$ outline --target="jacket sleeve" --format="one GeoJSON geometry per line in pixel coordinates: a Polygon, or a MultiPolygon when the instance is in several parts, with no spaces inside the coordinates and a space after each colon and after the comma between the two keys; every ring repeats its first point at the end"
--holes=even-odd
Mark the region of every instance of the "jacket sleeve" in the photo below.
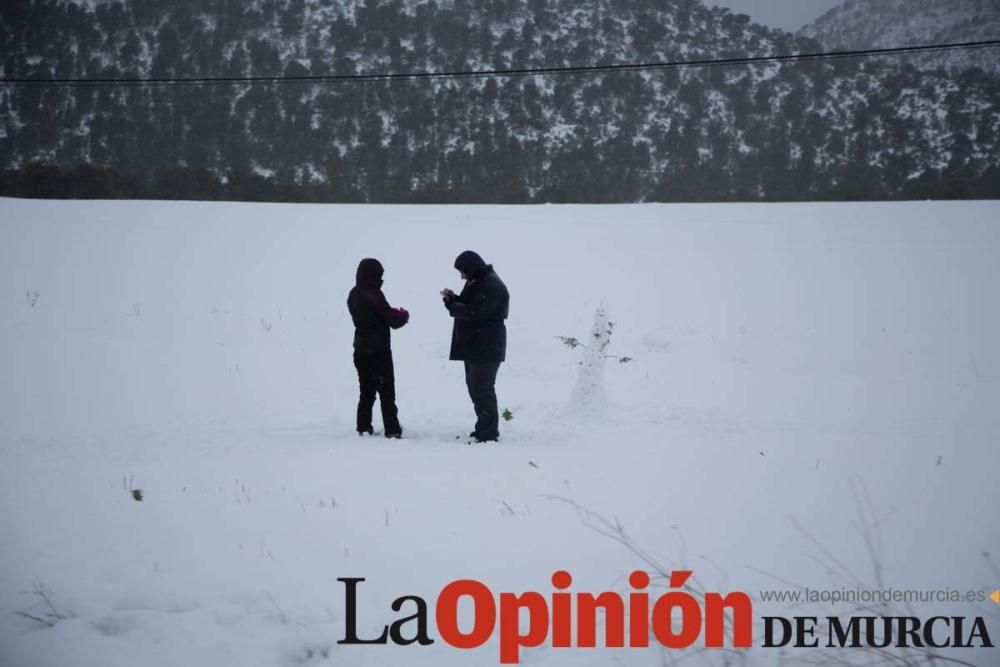
{"type": "Polygon", "coordinates": [[[406,324],[408,320],[408,315],[403,311],[397,309],[393,309],[388,303],[383,293],[379,290],[372,295],[372,304],[377,314],[382,321],[389,326],[394,329],[400,328],[406,324]]]}
{"type": "Polygon", "coordinates": [[[499,306],[500,296],[498,292],[490,286],[484,285],[482,292],[469,299],[456,298],[450,301],[446,300],[445,305],[450,315],[456,319],[466,320],[476,322],[482,322],[495,317],[499,306]]]}

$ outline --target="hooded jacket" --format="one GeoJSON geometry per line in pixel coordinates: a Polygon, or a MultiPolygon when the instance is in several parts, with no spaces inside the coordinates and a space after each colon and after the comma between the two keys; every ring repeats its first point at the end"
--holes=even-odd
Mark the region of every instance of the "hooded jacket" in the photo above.
{"type": "Polygon", "coordinates": [[[356,284],[349,294],[347,303],[355,328],[354,345],[355,353],[364,355],[391,354],[390,337],[390,328],[397,329],[405,325],[408,320],[408,315],[403,309],[392,309],[381,290],[384,269],[378,260],[367,258],[360,261],[356,274],[356,284]]]}
{"type": "Polygon", "coordinates": [[[509,294],[506,287],[491,265],[487,264],[478,254],[472,251],[465,251],[458,256],[454,267],[469,277],[461,293],[454,298],[445,298],[445,306],[454,321],[450,359],[475,362],[501,362],[505,360],[506,346],[506,330],[504,320],[508,317],[509,305],[509,294]]]}

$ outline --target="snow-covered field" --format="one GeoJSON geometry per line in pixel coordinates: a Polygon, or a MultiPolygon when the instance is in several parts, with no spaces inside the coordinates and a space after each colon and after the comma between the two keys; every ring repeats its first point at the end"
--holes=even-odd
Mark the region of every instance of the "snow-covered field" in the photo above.
{"type": "MultiPolygon", "coordinates": [[[[359,590],[358,631],[368,638],[400,616],[389,608],[395,597],[418,594],[431,604],[430,635],[436,639],[433,605],[440,589],[457,578],[480,579],[495,592],[552,591],[551,574],[562,568],[574,574],[573,592],[630,591],[625,576],[645,564],[625,545],[594,530],[591,509],[667,568],[692,568],[705,589],[751,593],[755,614],[843,611],[762,603],[761,589],[879,588],[994,591],[1000,584],[1000,409],[1000,202],[870,204],[505,207],[306,206],[141,202],[55,202],[0,199],[0,660],[6,666],[496,665],[497,637],[479,649],[337,645],[344,634],[344,588],[337,577],[366,577],[359,590]],[[497,383],[501,407],[513,412],[498,445],[465,446],[474,419],[459,364],[447,360],[451,323],[437,296],[442,287],[460,288],[452,260],[465,248],[480,251],[510,288],[509,349],[497,383]],[[411,310],[411,323],[392,335],[404,440],[360,439],[353,433],[356,386],[346,299],[358,260],[368,255],[383,261],[388,301],[411,310]],[[631,364],[607,359],[604,404],[578,405],[570,401],[582,351],[565,348],[556,336],[586,338],[601,303],[615,325],[610,354],[635,358],[631,364]]],[[[547,644],[521,653],[527,665],[671,665],[681,654],[639,649],[555,649],[547,644]]],[[[985,616],[995,643],[1000,637],[999,606],[987,604],[916,604],[916,615],[985,616]]],[[[742,658],[711,652],[691,656],[692,664],[778,664],[779,650],[756,649],[742,658]]],[[[1000,649],[963,649],[948,654],[982,667],[1000,664],[1000,649]]],[[[871,653],[829,655],[873,665],[871,653]]],[[[792,649],[781,664],[798,664],[792,649]]]]}

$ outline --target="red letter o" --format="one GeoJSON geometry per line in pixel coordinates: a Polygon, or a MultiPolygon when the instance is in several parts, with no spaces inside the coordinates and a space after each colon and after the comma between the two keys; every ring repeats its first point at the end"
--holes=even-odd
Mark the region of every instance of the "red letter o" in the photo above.
{"type": "Polygon", "coordinates": [[[671,592],[660,597],[655,604],[652,615],[653,628],[654,634],[660,643],[669,648],[680,649],[689,647],[695,643],[701,633],[702,617],[701,609],[696,598],[687,593],[671,592]],[[681,631],[675,634],[672,627],[672,610],[675,606],[681,609],[681,631]]]}
{"type": "Polygon", "coordinates": [[[489,588],[480,582],[473,580],[458,580],[449,584],[441,591],[436,604],[436,622],[439,634],[446,643],[456,648],[469,649],[481,646],[487,642],[493,633],[496,620],[496,608],[492,593],[489,588]],[[458,625],[457,610],[459,599],[463,596],[471,596],[474,604],[474,627],[468,634],[462,633],[458,625]]]}

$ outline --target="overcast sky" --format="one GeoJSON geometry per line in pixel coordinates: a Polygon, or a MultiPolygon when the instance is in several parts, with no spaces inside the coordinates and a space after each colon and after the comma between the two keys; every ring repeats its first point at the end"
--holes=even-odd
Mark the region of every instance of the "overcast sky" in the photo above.
{"type": "Polygon", "coordinates": [[[837,5],[842,4],[843,0],[706,0],[705,4],[709,6],[716,5],[731,8],[734,12],[749,14],[754,21],[770,27],[781,28],[791,31],[795,31],[819,17],[829,9],[837,5]]]}

